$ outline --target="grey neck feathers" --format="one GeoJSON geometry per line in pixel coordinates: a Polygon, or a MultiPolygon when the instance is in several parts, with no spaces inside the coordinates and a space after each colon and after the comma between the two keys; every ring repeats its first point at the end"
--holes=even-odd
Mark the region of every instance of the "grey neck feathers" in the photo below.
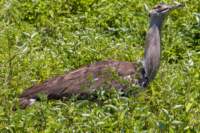
{"type": "Polygon", "coordinates": [[[155,25],[155,27],[156,25],[158,29],[161,30],[163,24],[164,18],[164,16],[151,16],[150,19],[150,25],[149,32],[151,28],[151,27],[155,25]]]}
{"type": "Polygon", "coordinates": [[[156,75],[157,72],[159,68],[160,62],[160,44],[161,36],[160,34],[163,21],[163,16],[151,16],[150,27],[148,32],[147,33],[145,42],[145,46],[144,63],[144,68],[142,72],[142,77],[141,81],[142,81],[140,85],[143,87],[145,87],[149,82],[149,81],[153,80],[156,75]]]}

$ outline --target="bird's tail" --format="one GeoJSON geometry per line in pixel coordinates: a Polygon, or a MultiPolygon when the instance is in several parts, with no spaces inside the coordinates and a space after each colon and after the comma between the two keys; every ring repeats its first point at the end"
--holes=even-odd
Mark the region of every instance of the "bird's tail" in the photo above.
{"type": "Polygon", "coordinates": [[[19,107],[22,109],[24,109],[29,106],[35,103],[38,99],[36,98],[31,98],[23,97],[19,99],[19,107]]]}
{"type": "Polygon", "coordinates": [[[39,96],[37,96],[41,93],[46,93],[44,92],[47,88],[45,82],[44,84],[40,84],[40,85],[33,86],[25,90],[19,97],[19,107],[22,109],[24,109],[29,106],[35,103],[35,102],[40,100],[39,96]]]}

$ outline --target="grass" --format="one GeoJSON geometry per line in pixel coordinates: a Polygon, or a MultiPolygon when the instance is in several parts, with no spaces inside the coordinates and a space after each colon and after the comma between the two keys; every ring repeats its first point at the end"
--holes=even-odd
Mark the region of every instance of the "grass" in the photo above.
{"type": "MultiPolygon", "coordinates": [[[[115,91],[108,96],[102,91],[99,96],[101,103],[88,100],[77,100],[74,98],[64,101],[47,101],[44,97],[44,100],[25,110],[12,111],[12,109],[18,102],[18,97],[23,90],[46,79],[80,67],[100,60],[111,59],[126,61],[136,61],[142,59],[144,39],[148,26],[148,15],[144,9],[144,2],[151,7],[158,3],[153,0],[146,1],[132,0],[72,0],[44,1],[32,0],[27,1],[7,0],[1,0],[0,3],[0,102],[0,131],[3,132],[189,132],[200,132],[200,126],[200,53],[200,2],[196,0],[180,0],[185,4],[185,8],[175,11],[168,16],[163,27],[162,36],[162,59],[160,68],[156,78],[146,90],[139,92],[137,96],[123,96],[115,91]]],[[[164,2],[172,2],[168,0],[164,2]]]]}

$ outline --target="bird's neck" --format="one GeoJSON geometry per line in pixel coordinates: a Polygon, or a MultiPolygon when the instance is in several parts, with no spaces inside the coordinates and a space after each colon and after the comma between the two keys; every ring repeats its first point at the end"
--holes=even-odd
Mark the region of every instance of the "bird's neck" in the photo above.
{"type": "Polygon", "coordinates": [[[151,17],[150,20],[150,26],[149,31],[153,28],[158,28],[159,30],[160,31],[162,27],[164,19],[163,17],[151,17]]]}
{"type": "Polygon", "coordinates": [[[157,72],[159,68],[160,62],[160,44],[161,36],[160,34],[163,21],[162,19],[154,18],[156,19],[152,18],[151,17],[150,26],[146,36],[145,45],[144,63],[144,69],[142,73],[143,76],[142,81],[142,86],[146,86],[149,82],[149,81],[153,80],[156,75],[157,72]]]}

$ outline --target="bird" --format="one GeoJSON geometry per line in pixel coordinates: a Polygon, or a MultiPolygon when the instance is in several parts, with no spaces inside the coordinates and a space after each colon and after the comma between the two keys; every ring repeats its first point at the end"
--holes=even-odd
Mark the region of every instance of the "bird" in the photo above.
{"type": "Polygon", "coordinates": [[[19,107],[23,109],[35,103],[39,98],[39,94],[44,94],[49,99],[62,99],[62,98],[74,95],[90,95],[101,87],[114,88],[122,91],[128,89],[127,85],[124,81],[130,82],[130,83],[145,89],[149,84],[155,77],[158,71],[160,64],[161,47],[160,49],[161,41],[161,31],[164,20],[168,14],[168,13],[177,8],[182,7],[182,4],[176,2],[175,5],[171,5],[163,3],[158,4],[154,6],[152,10],[148,11],[150,23],[149,24],[149,28],[146,34],[145,43],[144,55],[143,60],[142,67],[139,67],[138,63],[123,61],[108,60],[96,62],[96,63],[84,66],[76,70],[72,70],[63,75],[58,76],[47,80],[39,84],[33,86],[27,89],[25,89],[19,97],[19,107]]]}

